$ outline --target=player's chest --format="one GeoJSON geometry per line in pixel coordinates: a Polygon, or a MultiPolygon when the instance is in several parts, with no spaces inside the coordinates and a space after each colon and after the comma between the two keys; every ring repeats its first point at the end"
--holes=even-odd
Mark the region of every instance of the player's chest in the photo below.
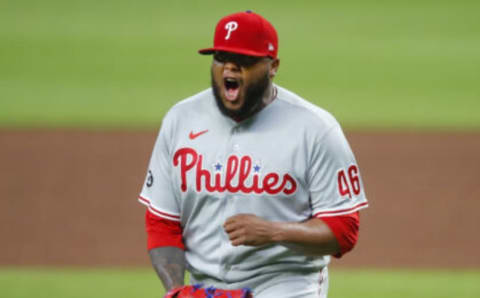
{"type": "Polygon", "coordinates": [[[185,194],[194,192],[198,193],[276,195],[289,196],[294,194],[303,183],[307,157],[303,153],[305,151],[300,140],[295,136],[283,136],[280,131],[276,131],[272,129],[259,130],[247,129],[240,127],[234,127],[230,129],[209,129],[187,130],[184,136],[178,139],[172,155],[172,169],[175,183],[174,188],[185,194]]]}

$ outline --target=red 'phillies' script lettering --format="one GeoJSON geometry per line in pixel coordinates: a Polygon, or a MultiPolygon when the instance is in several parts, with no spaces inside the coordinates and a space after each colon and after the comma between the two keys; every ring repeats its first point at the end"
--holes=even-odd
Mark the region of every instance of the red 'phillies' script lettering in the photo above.
{"type": "Polygon", "coordinates": [[[181,188],[182,192],[187,192],[187,172],[195,169],[196,179],[196,191],[200,192],[204,190],[208,192],[217,192],[221,193],[225,191],[233,193],[241,192],[247,194],[251,193],[260,194],[265,193],[273,195],[283,192],[288,195],[295,193],[297,186],[296,180],[288,174],[281,176],[276,173],[268,173],[261,179],[260,175],[256,174],[251,174],[253,165],[251,157],[247,155],[239,157],[235,155],[231,155],[226,162],[225,174],[223,180],[220,172],[216,172],[212,174],[209,170],[203,168],[203,156],[191,148],[186,147],[177,150],[174,155],[173,160],[173,165],[180,168],[181,180],[181,188]],[[247,185],[247,179],[253,175],[251,185],[247,185]],[[238,184],[233,186],[232,182],[238,177],[238,184]]]}

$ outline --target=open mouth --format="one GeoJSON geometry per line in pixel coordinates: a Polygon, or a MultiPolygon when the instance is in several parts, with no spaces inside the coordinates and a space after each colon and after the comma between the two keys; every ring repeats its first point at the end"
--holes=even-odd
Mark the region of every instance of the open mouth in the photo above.
{"type": "Polygon", "coordinates": [[[229,77],[225,78],[224,77],[225,95],[226,99],[230,101],[234,101],[237,99],[239,92],[239,83],[237,79],[229,77]]]}

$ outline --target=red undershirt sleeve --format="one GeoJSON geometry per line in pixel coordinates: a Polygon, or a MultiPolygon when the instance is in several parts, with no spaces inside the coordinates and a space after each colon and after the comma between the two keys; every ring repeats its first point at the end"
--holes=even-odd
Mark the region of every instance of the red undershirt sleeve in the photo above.
{"type": "MultiPolygon", "coordinates": [[[[145,219],[147,236],[147,247],[149,250],[157,247],[170,246],[174,246],[184,250],[185,248],[182,238],[182,228],[179,222],[164,219],[154,215],[146,209],[145,219]]],[[[356,243],[358,238],[359,222],[359,212],[349,214],[331,217],[323,217],[321,218],[329,227],[335,236],[339,244],[341,251],[339,254],[335,255],[335,257],[340,257],[352,249],[356,243]]]]}
{"type": "Polygon", "coordinates": [[[353,249],[358,239],[359,225],[359,211],[352,213],[344,215],[328,217],[321,217],[320,219],[324,221],[329,227],[335,236],[337,240],[341,250],[338,254],[334,255],[334,257],[339,258],[346,253],[353,249]]]}
{"type": "Polygon", "coordinates": [[[173,246],[185,250],[185,248],[182,237],[182,233],[183,231],[180,222],[170,220],[159,217],[153,214],[146,208],[145,220],[145,224],[147,235],[147,246],[148,250],[159,247],[169,246],[173,246]]]}

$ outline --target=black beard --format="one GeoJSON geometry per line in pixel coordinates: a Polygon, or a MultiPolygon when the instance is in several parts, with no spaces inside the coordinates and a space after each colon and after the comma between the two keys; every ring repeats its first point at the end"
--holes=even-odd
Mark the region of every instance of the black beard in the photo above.
{"type": "Polygon", "coordinates": [[[259,111],[264,107],[263,99],[264,95],[268,88],[270,82],[269,80],[268,71],[262,78],[255,82],[248,85],[245,92],[245,101],[242,107],[238,110],[231,110],[225,107],[222,101],[220,94],[220,89],[214,80],[213,73],[211,75],[211,84],[216,103],[218,107],[222,114],[233,119],[237,121],[241,121],[250,117],[259,111]]]}

